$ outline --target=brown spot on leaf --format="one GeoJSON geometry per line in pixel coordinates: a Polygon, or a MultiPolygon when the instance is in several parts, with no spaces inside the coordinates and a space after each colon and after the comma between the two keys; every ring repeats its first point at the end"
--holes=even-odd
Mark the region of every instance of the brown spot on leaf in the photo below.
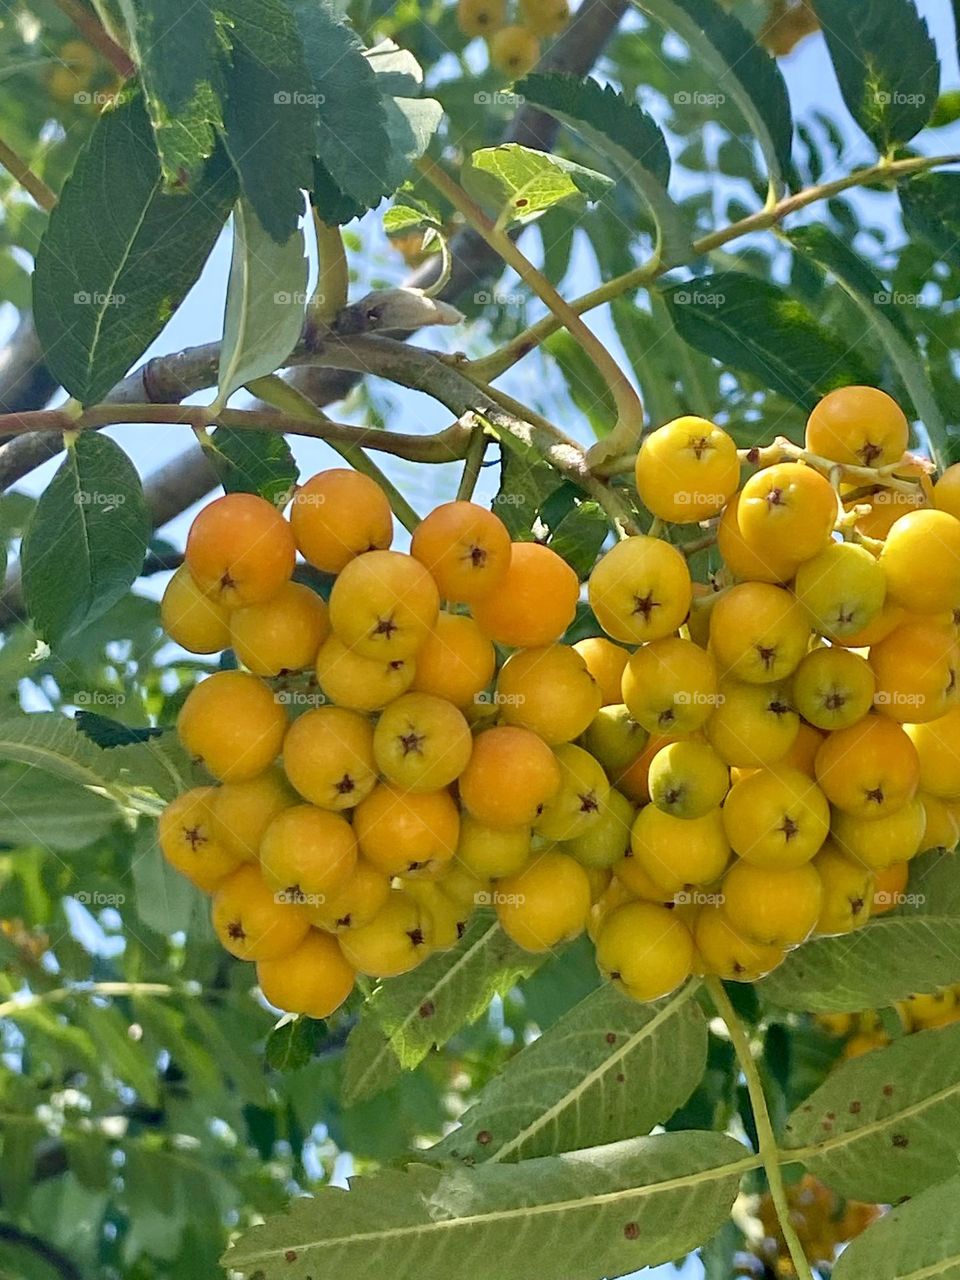
{"type": "Polygon", "coordinates": [[[629,1240],[636,1240],[640,1234],[640,1228],[637,1222],[632,1221],[625,1224],[623,1231],[624,1237],[629,1240]]]}
{"type": "Polygon", "coordinates": [[[612,1032],[608,1032],[605,1037],[606,1043],[612,1045],[616,1043],[617,1038],[616,1034],[612,1032]]]}
{"type": "Polygon", "coordinates": [[[891,1139],[893,1147],[901,1149],[906,1148],[909,1144],[909,1140],[906,1135],[900,1134],[894,1134],[891,1139]]]}
{"type": "Polygon", "coordinates": [[[427,1018],[432,1017],[435,1012],[435,1005],[433,1001],[427,1000],[420,1005],[418,1012],[421,1018],[427,1018]]]}
{"type": "Polygon", "coordinates": [[[298,1256],[297,1251],[290,1249],[285,1252],[284,1257],[286,1262],[291,1263],[297,1260],[298,1256]]]}
{"type": "Polygon", "coordinates": [[[489,1145],[492,1140],[492,1134],[487,1130],[483,1130],[477,1133],[476,1139],[477,1143],[482,1146],[489,1145]]]}

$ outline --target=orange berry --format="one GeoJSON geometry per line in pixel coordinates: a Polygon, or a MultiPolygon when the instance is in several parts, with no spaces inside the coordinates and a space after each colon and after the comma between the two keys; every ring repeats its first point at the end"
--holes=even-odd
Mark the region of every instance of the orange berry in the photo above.
{"type": "Polygon", "coordinates": [[[491,65],[508,75],[512,79],[516,79],[524,75],[534,67],[539,59],[540,51],[539,41],[535,35],[525,27],[511,24],[495,32],[489,41],[491,65]]]}
{"type": "Polygon", "coordinates": [[[211,802],[214,831],[219,842],[243,861],[256,861],[263,833],[275,816],[298,801],[279,766],[275,766],[249,780],[225,783],[217,788],[211,802]]]}
{"type": "Polygon", "coordinates": [[[880,564],[886,573],[888,594],[894,602],[915,613],[935,613],[954,610],[960,603],[960,520],[945,511],[933,509],[921,509],[900,517],[891,526],[879,558],[880,564]]]}
{"type": "Polygon", "coordinates": [[[895,908],[906,891],[910,875],[909,862],[904,861],[891,864],[875,871],[875,885],[871,915],[876,916],[887,913],[895,908]]]}
{"type": "Polygon", "coordinates": [[[311,803],[327,809],[340,810],[354,807],[372,791],[377,780],[373,749],[373,729],[368,720],[352,711],[336,707],[320,707],[306,712],[292,724],[283,743],[283,763],[287,777],[298,793],[311,803]]]}
{"type": "Polygon", "coordinates": [[[486,730],[477,737],[470,760],[459,781],[460,796],[465,808],[479,821],[493,827],[532,826],[546,804],[556,796],[561,787],[561,770],[554,753],[536,734],[527,729],[507,725],[486,730]]]}
{"type": "Polygon", "coordinates": [[[439,596],[434,580],[418,561],[401,553],[389,551],[371,551],[353,558],[339,574],[330,596],[329,613],[333,631],[345,645],[364,657],[388,660],[412,657],[434,625],[439,611],[439,596]]]}
{"type": "Polygon", "coordinates": [[[341,890],[356,868],[357,842],[350,824],[339,814],[310,805],[301,804],[286,809],[276,816],[266,829],[260,847],[261,869],[267,884],[293,901],[322,899],[341,890]]]}
{"type": "Polygon", "coordinates": [[[636,460],[635,479],[639,497],[651,514],[667,521],[679,523],[695,523],[717,514],[738,487],[740,474],[740,465],[735,442],[725,431],[701,417],[685,415],[645,436],[636,460]]]}
{"type": "Polygon", "coordinates": [[[480,629],[494,641],[507,646],[527,648],[547,645],[558,639],[574,620],[579,593],[579,583],[575,572],[560,556],[549,548],[532,541],[514,544],[507,571],[495,592],[476,601],[471,610],[480,629]]]}
{"type": "Polygon", "coordinates": [[[463,715],[453,704],[429,694],[408,693],[390,704],[382,713],[374,732],[374,756],[381,774],[400,789],[421,792],[438,791],[453,782],[463,771],[471,755],[473,742],[469,727],[463,715]]]}
{"type": "Polygon", "coordinates": [[[816,759],[817,781],[832,804],[856,818],[876,819],[893,813],[911,800],[918,789],[920,774],[919,756],[912,742],[900,726],[880,716],[869,715],[852,726],[831,733],[819,748],[816,759]]]}
{"type": "Polygon", "coordinates": [[[762,583],[745,582],[728,589],[714,604],[710,624],[710,644],[721,672],[751,683],[773,683],[782,680],[796,669],[808,646],[810,630],[805,614],[793,596],[782,588],[762,583]]]}
{"type": "Polygon", "coordinates": [[[431,630],[416,653],[415,672],[411,689],[443,698],[462,709],[470,708],[492,679],[496,666],[496,653],[493,645],[471,617],[441,612],[431,630]]]}
{"type": "Polygon", "coordinates": [[[383,490],[369,477],[345,468],[334,468],[316,474],[299,487],[291,503],[290,520],[296,544],[307,562],[328,573],[338,574],[354,557],[371,550],[384,550],[390,547],[393,535],[392,511],[383,490]]]}
{"type": "Polygon", "coordinates": [[[603,637],[590,637],[575,643],[572,647],[583,659],[587,668],[600,689],[602,706],[617,704],[622,702],[621,684],[624,668],[630,655],[628,650],[603,637]]]}
{"type": "Polygon", "coordinates": [[[815,454],[843,464],[878,468],[896,463],[906,451],[909,441],[909,424],[900,406],[882,390],[868,386],[846,386],[833,391],[823,398],[810,414],[806,427],[805,440],[806,448],[815,454]]]}
{"type": "Polygon", "coordinates": [[[408,690],[413,682],[416,668],[414,658],[371,658],[363,657],[349,648],[335,635],[331,635],[321,644],[316,660],[316,671],[321,688],[328,699],[339,706],[357,711],[367,712],[381,709],[408,690]]]}
{"type": "Polygon", "coordinates": [[[692,585],[686,561],[677,549],[657,538],[640,535],[622,540],[601,558],[592,572],[589,583],[589,601],[603,630],[615,640],[635,644],[666,637],[677,630],[689,612],[692,598],[692,585]]]}
{"type": "Polygon", "coordinates": [[[209,676],[191,690],[178,715],[177,731],[183,747],[215,777],[224,782],[237,782],[252,778],[265,771],[279,754],[287,724],[283,707],[269,688],[253,675],[237,671],[221,671],[209,676]]]}
{"type": "Polygon", "coordinates": [[[287,582],[269,601],[236,609],[230,616],[230,642],[239,661],[258,676],[275,676],[283,672],[297,672],[313,664],[320,646],[330,629],[326,604],[313,590],[297,582],[287,582]]]}
{"type": "Polygon", "coordinates": [[[760,555],[768,553],[801,561],[820,553],[828,543],[838,515],[837,496],[829,481],[812,468],[796,462],[785,462],[764,468],[749,478],[743,486],[737,506],[737,519],[741,535],[747,544],[760,555]]]}
{"type": "Polygon", "coordinates": [[[213,802],[217,789],[213,787],[199,787],[184,792],[168,804],[159,817],[157,832],[159,846],[166,860],[199,888],[210,893],[240,865],[241,859],[218,839],[213,816],[213,802]]]}
{"type": "Polygon", "coordinates": [[[201,591],[230,608],[263,602],[271,598],[290,577],[294,567],[296,548],[290,526],[270,503],[255,495],[246,493],[230,493],[208,504],[193,521],[186,543],[185,562],[191,576],[201,591]]]}
{"type": "Polygon", "coordinates": [[[738,516],[738,496],[734,495],[724,508],[717,529],[717,549],[724,562],[734,577],[741,580],[777,584],[789,582],[795,575],[800,560],[790,556],[788,550],[782,552],[766,545],[755,548],[745,540],[741,531],[738,516]]]}
{"type": "Polygon", "coordinates": [[[171,639],[189,652],[197,654],[208,654],[221,651],[230,645],[230,612],[226,605],[205,594],[196,584],[184,563],[173,575],[165,588],[161,603],[161,625],[171,639]]]}
{"type": "Polygon", "coordinates": [[[947,467],[933,487],[933,501],[936,508],[960,519],[960,462],[947,467]]]}
{"type": "Polygon", "coordinates": [[[259,869],[251,864],[243,864],[219,886],[213,898],[212,909],[213,926],[223,946],[232,954],[242,960],[278,959],[289,954],[303,941],[309,929],[309,921],[303,907],[285,900],[268,886],[259,869]]]}
{"type": "Polygon", "coordinates": [[[354,816],[354,827],[361,852],[374,867],[389,875],[434,877],[454,857],[459,835],[459,814],[455,803],[446,791],[414,793],[400,790],[383,782],[359,805],[354,816]]]}
{"type": "Polygon", "coordinates": [[[344,1003],[354,986],[355,972],[346,959],[335,939],[316,930],[311,930],[296,948],[280,959],[260,960],[257,965],[257,979],[264,997],[268,1003],[281,1010],[319,1019],[327,1018],[344,1003]]]}
{"type": "Polygon", "coordinates": [[[440,505],[423,519],[414,531],[411,543],[411,554],[428,569],[436,582],[442,598],[458,603],[472,603],[496,589],[506,575],[511,559],[511,540],[507,528],[495,514],[480,505],[465,501],[455,501],[440,505]]]}
{"type": "Polygon", "coordinates": [[[960,649],[952,625],[944,626],[935,620],[916,617],[908,619],[870,649],[869,662],[876,678],[875,706],[879,713],[901,723],[926,723],[941,718],[956,704],[960,693],[960,649]]]}
{"type": "Polygon", "coordinates": [[[331,933],[339,934],[349,929],[362,927],[373,919],[385,904],[390,894],[390,878],[360,856],[350,877],[335,893],[324,895],[323,902],[305,906],[312,925],[331,933]]]}
{"type": "Polygon", "coordinates": [[[590,880],[584,868],[571,857],[555,849],[548,849],[533,858],[523,870],[498,882],[494,896],[497,915],[504,932],[523,949],[536,953],[547,951],[583,933],[591,908],[590,880]]]}
{"type": "Polygon", "coordinates": [[[581,656],[571,647],[559,644],[516,651],[504,664],[497,679],[496,702],[503,722],[531,729],[550,745],[571,741],[585,731],[600,708],[601,692],[581,656]]]}

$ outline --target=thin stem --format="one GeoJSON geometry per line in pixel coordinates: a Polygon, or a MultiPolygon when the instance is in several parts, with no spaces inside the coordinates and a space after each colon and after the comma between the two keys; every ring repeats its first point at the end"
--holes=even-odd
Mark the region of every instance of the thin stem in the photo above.
{"type": "MultiPolygon", "coordinates": [[[[559,326],[565,327],[581,344],[595,365],[613,397],[618,416],[617,439],[639,438],[643,425],[643,406],[635,388],[606,347],[582,321],[578,313],[557,291],[545,276],[528,260],[505,230],[492,222],[453,179],[437,164],[425,157],[418,164],[419,171],[447,198],[466,220],[516,273],[549,309],[559,326]]],[[[619,452],[629,447],[625,442],[619,452]]]]}
{"type": "Polygon", "coordinates": [[[125,79],[135,74],[136,67],[123,48],[115,42],[94,14],[87,9],[79,0],[55,0],[56,4],[74,25],[87,42],[96,49],[116,70],[125,79]]]}
{"type": "Polygon", "coordinates": [[[8,144],[0,140],[0,162],[32,197],[38,206],[49,212],[56,206],[57,198],[53,191],[8,144]]]}
{"type": "Polygon", "coordinates": [[[479,479],[488,442],[483,423],[478,420],[468,447],[464,466],[456,496],[457,500],[464,501],[469,501],[472,497],[479,479]]]}
{"type": "MultiPolygon", "coordinates": [[[[458,422],[432,435],[409,434],[354,426],[314,417],[301,417],[270,410],[224,409],[215,418],[218,424],[235,428],[287,433],[325,440],[330,444],[369,448],[419,462],[440,463],[463,460],[471,435],[470,428],[458,422]]],[[[0,436],[14,436],[30,431],[74,431],[123,424],[176,424],[198,429],[208,427],[210,419],[208,406],[156,404],[107,404],[90,407],[77,421],[58,410],[0,415],[0,436]]]]}
{"type": "Polygon", "coordinates": [[[772,1125],[761,1081],[746,1032],[719,978],[710,975],[705,981],[717,1012],[726,1025],[746,1082],[758,1137],[759,1151],[780,1225],[798,1280],[813,1280],[813,1274],[792,1222],[780,1162],[781,1157],[772,1125]]]}
{"type": "Polygon", "coordinates": [[[859,480],[863,484],[873,487],[882,486],[898,492],[913,494],[918,492],[920,481],[897,477],[891,467],[877,468],[836,462],[816,454],[784,437],[778,437],[768,446],[737,450],[741,460],[750,465],[765,467],[786,460],[802,461],[819,471],[837,487],[839,479],[859,480]]]}
{"type": "Polygon", "coordinates": [[[332,226],[323,221],[314,207],[313,214],[319,262],[319,273],[315,291],[307,306],[307,316],[310,324],[320,327],[329,327],[338,313],[347,303],[349,284],[349,270],[341,230],[338,226],[332,226]]]}
{"type": "MultiPolygon", "coordinates": [[[[949,164],[960,163],[960,155],[950,154],[934,157],[913,157],[888,163],[880,162],[836,180],[807,188],[694,241],[692,257],[699,257],[745,235],[775,227],[788,216],[811,204],[831,198],[848,190],[880,180],[893,181],[949,164]]],[[[471,362],[471,367],[485,383],[494,380],[562,326],[552,313],[525,329],[498,350],[471,362]]],[[[651,284],[669,268],[653,260],[617,276],[569,303],[569,307],[579,316],[626,293],[651,284]]]]}
{"type": "Polygon", "coordinates": [[[62,1002],[75,996],[166,996],[186,993],[168,984],[143,982],[98,982],[69,987],[57,988],[49,991],[18,996],[0,1004],[0,1018],[15,1017],[17,1013],[45,1004],[62,1002]]]}

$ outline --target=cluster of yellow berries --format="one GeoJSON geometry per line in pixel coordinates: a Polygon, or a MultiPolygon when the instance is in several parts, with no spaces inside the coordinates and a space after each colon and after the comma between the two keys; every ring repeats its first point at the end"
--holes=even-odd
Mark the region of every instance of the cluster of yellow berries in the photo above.
{"type": "MultiPolygon", "coordinates": [[[[859,1057],[875,1049],[886,1047],[893,1039],[880,1014],[875,1010],[866,1010],[859,1013],[819,1015],[815,1021],[828,1035],[844,1040],[840,1056],[844,1060],[859,1057]]],[[[955,984],[931,993],[913,995],[895,1005],[894,1010],[905,1034],[946,1026],[960,1021],[960,984],[955,984]]]]}
{"type": "Polygon", "coordinates": [[[508,22],[507,0],[457,0],[457,22],[462,32],[469,38],[482,37],[487,41],[492,65],[513,80],[521,77],[531,70],[539,60],[542,40],[556,37],[570,21],[569,0],[518,0],[518,11],[515,22],[508,22]]]}
{"type": "MultiPolygon", "coordinates": [[[[812,1175],[806,1173],[801,1179],[788,1185],[786,1191],[791,1221],[808,1261],[814,1266],[829,1266],[834,1262],[839,1247],[860,1235],[879,1217],[882,1211],[878,1205],[843,1199],[812,1175]]],[[[796,1275],[770,1193],[765,1193],[760,1199],[757,1214],[763,1233],[752,1254],[738,1260],[736,1275],[757,1278],[771,1274],[789,1280],[796,1275]]]]}
{"type": "Polygon", "coordinates": [[[909,862],[921,849],[956,846],[960,816],[960,646],[960,478],[951,468],[934,487],[920,463],[905,454],[909,426],[899,407],[880,390],[847,387],[824,398],[809,419],[804,450],[783,441],[741,454],[725,431],[701,418],[683,417],[646,436],[636,462],[636,491],[661,531],[622,539],[595,564],[586,591],[598,634],[569,646],[561,641],[576,616],[581,587],[573,570],[550,546],[512,540],[495,513],[465,500],[440,505],[415,528],[409,555],[392,550],[392,512],[373,480],[344,469],[321,472],[296,490],[288,519],[260,497],[235,493],[214,501],[197,516],[161,609],[168,634],[193,653],[231,649],[242,669],[217,671],[191,690],[177,719],[181,741],[217,782],[177,798],[160,820],[160,843],[168,859],[213,896],[214,926],[232,954],[258,962],[259,985],[274,1006],[324,1017],[346,997],[356,974],[389,978],[456,941],[476,906],[493,906],[506,933],[523,948],[541,953],[589,930],[601,971],[640,1001],[662,997],[697,972],[752,982],[812,934],[846,934],[904,899],[909,862]],[[697,524],[716,539],[723,565],[708,583],[693,583],[678,526],[697,524]],[[296,556],[335,577],[328,603],[292,577],[296,556]]]}

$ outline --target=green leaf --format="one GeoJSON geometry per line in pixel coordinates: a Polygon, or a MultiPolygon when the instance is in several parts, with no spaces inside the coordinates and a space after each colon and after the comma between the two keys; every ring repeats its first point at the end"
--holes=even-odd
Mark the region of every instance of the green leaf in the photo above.
{"type": "Polygon", "coordinates": [[[117,808],[111,800],[85,787],[59,779],[55,781],[48,775],[28,766],[4,765],[0,770],[0,844],[11,846],[35,844],[45,848],[67,851],[82,849],[106,834],[117,820],[117,808]]]}
{"type": "Polygon", "coordinates": [[[489,1164],[445,1173],[420,1166],[352,1179],[349,1191],[322,1188],[315,1197],[295,1199],[289,1212],[243,1233],[224,1258],[224,1266],[251,1280],[300,1280],[335,1273],[340,1280],[364,1280],[381,1267],[398,1280],[435,1280],[450,1274],[451,1260],[469,1258],[469,1273],[478,1280],[529,1280],[532,1266],[539,1280],[591,1280],[628,1273],[684,1255],[719,1228],[736,1197],[741,1171],[753,1164],[741,1145],[723,1134],[689,1132],[648,1137],[553,1158],[535,1159],[514,1166],[489,1164]]]}
{"type": "Polygon", "coordinates": [[[595,437],[602,438],[609,434],[617,420],[616,407],[609,387],[600,374],[595,364],[579,342],[565,330],[560,329],[545,340],[541,346],[557,362],[573,402],[587,419],[595,437]]]}
{"type": "Polygon", "coordinates": [[[441,230],[441,224],[435,215],[403,203],[396,203],[387,210],[383,217],[384,232],[389,236],[404,236],[415,231],[428,229],[441,230]]]}
{"type": "Polygon", "coordinates": [[[675,265],[689,260],[692,255],[690,232],[682,213],[667,194],[670,172],[670,156],[661,130],[652,117],[610,85],[602,86],[593,79],[554,73],[528,75],[515,87],[525,102],[547,112],[575,131],[608,158],[645,203],[658,228],[658,254],[664,266],[675,265]]]}
{"type": "Polygon", "coordinates": [[[922,175],[901,184],[898,189],[907,228],[930,242],[946,262],[960,267],[960,172],[943,172],[922,175]]]}
{"type": "Polygon", "coordinates": [[[536,450],[505,431],[499,435],[501,455],[500,485],[491,507],[507,527],[513,540],[532,540],[538,515],[545,500],[558,489],[558,475],[536,450]]]}
{"type": "Polygon", "coordinates": [[[960,1174],[926,1190],[905,1204],[895,1207],[845,1247],[832,1272],[833,1280],[956,1280],[960,1275],[960,1218],[955,1211],[960,1193],[960,1174]]]}
{"type": "Polygon", "coordinates": [[[275,371],[289,355],[300,337],[306,306],[307,263],[302,232],[296,231],[282,244],[265,231],[254,209],[246,199],[241,199],[234,210],[234,236],[220,359],[218,404],[224,405],[232,393],[246,383],[275,371]]]}
{"type": "Polygon", "coordinates": [[[242,190],[268,235],[279,244],[284,244],[296,230],[303,208],[302,190],[311,188],[317,140],[318,105],[315,90],[305,64],[303,45],[294,18],[285,0],[220,0],[232,56],[226,75],[225,146],[240,176],[242,190]]]}
{"type": "Polygon", "coordinates": [[[312,1060],[323,1029],[323,1022],[305,1017],[297,1017],[283,1022],[273,1029],[267,1039],[265,1047],[265,1060],[268,1066],[281,1072],[295,1071],[305,1066],[312,1060]]]}
{"type": "Polygon", "coordinates": [[[580,501],[561,519],[552,534],[548,545],[572,566],[581,580],[586,580],[595,563],[610,530],[608,518],[598,503],[591,501],[580,501]]]}
{"type": "Polygon", "coordinates": [[[774,284],[740,272],[720,272],[671,286],[663,294],[677,331],[690,345],[721,362],[760,378],[764,385],[809,410],[831,389],[852,383],[876,385],[878,378],[846,343],[819,324],[804,306],[774,284]]]}
{"type": "Polygon", "coordinates": [[[213,446],[208,454],[226,492],[252,492],[279,506],[283,505],[296,483],[299,471],[286,437],[274,432],[253,431],[219,427],[211,435],[213,446]]]}
{"type": "Polygon", "coordinates": [[[424,155],[442,119],[443,109],[435,99],[422,97],[423,72],[416,58],[407,50],[401,48],[392,40],[386,39],[363,53],[377,76],[377,88],[381,95],[391,147],[384,175],[385,192],[396,190],[406,178],[413,161],[424,155]]]}
{"type": "Polygon", "coordinates": [[[129,98],[101,115],[52,213],[37,256],[33,287],[34,317],[48,367],[69,393],[85,405],[100,401],[155,339],[197,279],[236,197],[236,178],[222,151],[216,151],[192,190],[174,194],[166,191],[147,113],[140,97],[129,98]]]}
{"type": "Polygon", "coordinates": [[[360,41],[323,0],[288,0],[303,44],[304,58],[318,102],[317,153],[341,190],[357,201],[372,206],[384,193],[384,172],[390,160],[391,146],[385,111],[376,83],[376,74],[361,51],[360,41]]]}
{"type": "Polygon", "coordinates": [[[789,98],[785,82],[777,64],[757,43],[737,18],[723,10],[715,0],[633,0],[639,9],[666,28],[675,32],[687,43],[695,60],[710,76],[718,92],[733,98],[762,148],[774,188],[779,191],[790,182],[793,172],[791,152],[793,127],[789,98]]]}
{"type": "Polygon", "coordinates": [[[828,1078],[790,1117],[781,1145],[786,1152],[803,1152],[802,1160],[807,1170],[846,1197],[889,1203],[914,1194],[957,1171],[957,1146],[960,1141],[960,1080],[956,1069],[960,1044],[960,1025],[904,1036],[887,1047],[839,1065],[828,1078]]]}
{"type": "Polygon", "coordinates": [[[560,205],[583,209],[588,201],[599,200],[614,185],[611,179],[595,171],[544,152],[510,143],[473,152],[463,168],[461,178],[464,188],[478,203],[495,212],[500,226],[523,225],[549,209],[560,205]]]}
{"type": "Polygon", "coordinates": [[[788,955],[784,963],[757,985],[757,992],[774,1004],[789,1009],[816,1012],[849,1012],[888,1005],[917,992],[930,992],[960,980],[960,916],[939,909],[926,914],[886,915],[869,922],[865,928],[847,937],[814,939],[788,955]]]}
{"type": "Polygon", "coordinates": [[[142,570],[151,524],[139,477],[128,457],[113,440],[96,432],[82,432],[67,451],[66,457],[38,502],[23,540],[21,559],[25,605],[41,636],[53,646],[92,620],[102,615],[126,593],[142,570]]]}
{"type": "Polygon", "coordinates": [[[163,735],[164,729],[155,726],[132,727],[98,713],[80,710],[76,713],[74,720],[78,729],[100,747],[105,749],[145,742],[163,735]]]}
{"type": "Polygon", "coordinates": [[[418,1065],[435,1045],[442,1045],[461,1027],[476,1020],[484,1012],[493,996],[505,992],[520,978],[533,972],[544,958],[519,949],[501,930],[497,921],[484,912],[474,916],[461,939],[452,950],[434,955],[413,972],[382,984],[367,1003],[360,1020],[348,1038],[344,1064],[343,1097],[349,1103],[374,1095],[390,1084],[401,1069],[411,1070],[418,1065]]]}
{"type": "Polygon", "coordinates": [[[914,0],[863,0],[854,8],[845,0],[812,0],[812,7],[820,21],[846,106],[865,133],[882,153],[913,138],[929,121],[939,97],[940,73],[935,47],[926,22],[919,14],[914,0]]]}
{"type": "Polygon", "coordinates": [[[184,185],[213,152],[222,122],[223,73],[220,58],[221,51],[214,10],[207,0],[198,0],[185,9],[180,0],[120,0],[131,42],[131,54],[139,67],[148,109],[167,184],[184,185]]]}
{"type": "Polygon", "coordinates": [[[430,1159],[472,1162],[524,1160],[617,1141],[647,1131],[668,1119],[685,1102],[701,1079],[706,1065],[707,1036],[705,1019],[692,997],[697,987],[692,983],[665,1000],[639,1005],[607,984],[584,999],[539,1038],[510,1060],[460,1119],[460,1127],[428,1152],[430,1159]]]}
{"type": "Polygon", "coordinates": [[[7,715],[0,717],[0,758],[19,762],[68,781],[116,795],[121,791],[132,798],[142,791],[149,791],[162,799],[170,799],[191,785],[189,775],[184,771],[182,753],[155,742],[102,750],[78,730],[73,721],[53,712],[7,715]]]}
{"type": "Polygon", "coordinates": [[[948,453],[947,427],[931,386],[928,373],[917,351],[916,339],[902,315],[897,295],[889,290],[874,270],[843,241],[824,225],[810,224],[787,233],[790,243],[833,275],[864,315],[870,328],[887,351],[912,400],[916,414],[924,424],[935,454],[942,464],[948,453]]]}

